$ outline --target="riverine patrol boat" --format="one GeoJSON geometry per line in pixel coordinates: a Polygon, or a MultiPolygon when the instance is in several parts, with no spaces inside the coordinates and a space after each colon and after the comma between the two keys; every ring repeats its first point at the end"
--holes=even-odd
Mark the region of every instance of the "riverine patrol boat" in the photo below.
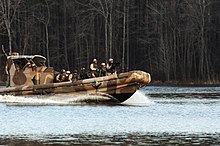
{"type": "Polygon", "coordinates": [[[107,76],[84,79],[80,79],[75,81],[57,82],[59,83],[54,82],[55,74],[54,68],[45,66],[46,58],[40,55],[20,55],[17,53],[15,53],[7,57],[6,70],[8,81],[8,87],[0,88],[0,95],[13,95],[17,96],[24,95],[39,95],[62,94],[74,95],[81,94],[102,95],[108,97],[109,99],[119,103],[124,101],[131,97],[138,89],[148,84],[151,80],[150,74],[142,71],[132,71],[116,74],[112,74],[107,76]]]}

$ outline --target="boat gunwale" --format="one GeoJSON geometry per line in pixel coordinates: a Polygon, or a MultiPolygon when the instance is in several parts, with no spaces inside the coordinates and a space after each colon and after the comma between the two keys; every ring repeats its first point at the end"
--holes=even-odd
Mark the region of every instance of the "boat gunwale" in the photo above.
{"type": "MultiPolygon", "coordinates": [[[[102,82],[106,82],[121,79],[128,78],[133,74],[131,73],[140,72],[138,71],[131,71],[129,72],[121,73],[117,75],[116,74],[108,76],[99,77],[95,78],[84,79],[73,82],[70,81],[66,82],[51,83],[40,85],[25,85],[13,87],[4,88],[0,88],[0,94],[4,93],[5,94],[12,92],[16,93],[17,92],[29,91],[34,90],[51,89],[62,87],[80,86],[87,85],[89,84],[90,85],[96,82],[98,83],[102,82]],[[128,75],[129,74],[131,75],[128,75]]],[[[129,84],[137,82],[136,80],[132,81],[129,81],[129,84]]],[[[125,83],[117,84],[119,85],[126,84],[127,82],[123,82],[125,83]]],[[[115,86],[114,84],[113,86],[115,86]]],[[[105,88],[104,86],[103,88],[105,88]]]]}

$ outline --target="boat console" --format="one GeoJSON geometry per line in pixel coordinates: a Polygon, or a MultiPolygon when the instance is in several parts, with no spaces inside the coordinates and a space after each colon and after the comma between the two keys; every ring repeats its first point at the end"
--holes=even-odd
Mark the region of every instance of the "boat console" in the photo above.
{"type": "Polygon", "coordinates": [[[54,77],[54,70],[52,67],[48,67],[45,65],[46,59],[46,58],[40,55],[20,55],[17,53],[15,53],[7,57],[6,70],[8,86],[12,87],[24,85],[37,85],[42,84],[53,83],[54,77]]]}

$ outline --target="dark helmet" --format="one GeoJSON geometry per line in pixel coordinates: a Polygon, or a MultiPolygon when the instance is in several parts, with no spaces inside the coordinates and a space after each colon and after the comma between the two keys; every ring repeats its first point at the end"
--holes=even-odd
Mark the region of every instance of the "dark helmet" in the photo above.
{"type": "Polygon", "coordinates": [[[61,73],[65,73],[66,72],[65,69],[61,69],[61,73]]]}

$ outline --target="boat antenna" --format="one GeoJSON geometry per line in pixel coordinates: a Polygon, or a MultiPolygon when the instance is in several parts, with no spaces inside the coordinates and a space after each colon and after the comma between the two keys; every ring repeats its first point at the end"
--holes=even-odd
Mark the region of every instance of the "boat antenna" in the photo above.
{"type": "Polygon", "coordinates": [[[2,50],[6,57],[8,56],[6,52],[5,53],[4,45],[2,45],[2,50]]]}

